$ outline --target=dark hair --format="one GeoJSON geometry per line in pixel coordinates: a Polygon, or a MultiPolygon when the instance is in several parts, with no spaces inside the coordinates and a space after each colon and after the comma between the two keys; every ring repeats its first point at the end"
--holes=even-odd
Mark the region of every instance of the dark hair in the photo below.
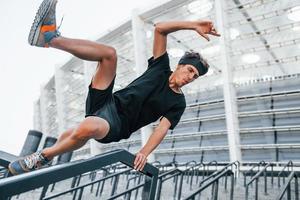
{"type": "Polygon", "coordinates": [[[195,66],[199,72],[199,75],[203,75],[207,73],[209,67],[210,67],[206,60],[202,57],[199,53],[191,51],[187,51],[181,58],[179,61],[179,64],[191,64],[195,66]]]}

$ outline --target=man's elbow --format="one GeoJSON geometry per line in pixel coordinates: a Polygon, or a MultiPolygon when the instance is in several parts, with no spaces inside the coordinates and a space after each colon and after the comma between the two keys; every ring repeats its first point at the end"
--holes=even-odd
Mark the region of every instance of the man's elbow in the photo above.
{"type": "Polygon", "coordinates": [[[162,22],[159,22],[155,24],[155,31],[154,29],[155,32],[163,35],[167,35],[167,34],[165,30],[164,26],[162,22]]]}

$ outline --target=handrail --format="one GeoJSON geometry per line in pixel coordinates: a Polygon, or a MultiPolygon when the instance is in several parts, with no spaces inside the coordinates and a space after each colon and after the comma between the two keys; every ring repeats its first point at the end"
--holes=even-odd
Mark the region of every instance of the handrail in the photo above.
{"type": "MultiPolygon", "coordinates": [[[[227,169],[228,170],[227,168],[233,165],[235,165],[236,167],[236,169],[238,169],[236,164],[237,161],[230,163],[225,166],[221,169],[217,171],[216,171],[204,179],[204,177],[199,183],[199,187],[204,183],[210,179],[217,176],[227,169]]],[[[181,173],[181,177],[179,185],[178,194],[178,199],[181,199],[181,192],[182,188],[183,174],[185,173],[181,173]]],[[[204,167],[203,175],[205,172],[206,174],[205,169],[205,165],[202,163],[200,163],[195,166],[198,166],[203,165],[204,167]]],[[[225,185],[225,189],[227,187],[226,183],[225,185]]]]}
{"type": "MultiPolygon", "coordinates": [[[[233,172],[229,169],[226,170],[219,174],[213,179],[206,184],[202,186],[194,192],[189,196],[184,199],[184,200],[195,199],[195,196],[202,192],[205,189],[211,185],[216,182],[218,182],[219,179],[225,175],[229,175],[228,174],[232,176],[233,174],[233,172]]],[[[233,199],[233,176],[232,178],[231,190],[230,199],[233,199]]],[[[213,194],[213,195],[219,195],[217,194],[218,192],[218,186],[216,186],[214,190],[215,190],[213,194]]],[[[216,197],[215,199],[217,199],[217,196],[216,197]]]]}
{"type": "Polygon", "coordinates": [[[289,174],[288,179],[286,184],[283,188],[280,193],[276,198],[276,200],[281,200],[283,197],[286,191],[287,191],[287,199],[291,199],[291,182],[294,177],[295,179],[295,199],[298,200],[299,200],[299,193],[298,178],[295,172],[293,170],[290,175],[289,174]]]}
{"type": "MultiPolygon", "coordinates": [[[[264,164],[265,164],[265,161],[261,161],[258,163],[251,164],[254,165],[248,170],[246,172],[242,172],[242,173],[244,177],[244,187],[246,187],[246,177],[250,172],[253,172],[256,167],[258,167],[258,171],[259,171],[259,167],[264,164]]],[[[252,177],[252,173],[251,174],[251,179],[252,177]]]]}
{"type": "MultiPolygon", "coordinates": [[[[95,170],[100,168],[117,162],[121,162],[128,166],[133,168],[133,164],[135,157],[134,155],[125,150],[119,150],[121,149],[109,152],[81,161],[77,161],[54,166],[49,168],[41,169],[36,171],[15,176],[0,180],[0,199],[2,199],[40,187],[63,180],[73,177],[86,172],[95,170]],[[31,184],[24,184],[25,182],[31,184]]],[[[151,184],[149,194],[149,199],[154,199],[156,190],[156,186],[158,178],[158,169],[147,163],[144,168],[141,172],[146,175],[151,177],[151,184]]]]}
{"type": "MultiPolygon", "coordinates": [[[[278,187],[280,187],[280,176],[284,171],[287,166],[288,168],[288,173],[290,171],[289,168],[290,165],[291,167],[291,171],[293,171],[293,162],[290,160],[283,168],[278,174],[278,187]]],[[[283,182],[284,184],[285,180],[283,177],[283,182]]]]}
{"type": "Polygon", "coordinates": [[[216,171],[209,176],[202,180],[199,184],[200,187],[204,182],[205,182],[213,177],[214,177],[223,171],[227,169],[231,166],[234,165],[236,166],[236,171],[238,168],[237,166],[239,165],[236,165],[236,162],[239,162],[237,161],[230,163],[225,166],[219,170],[217,171],[216,171]]]}
{"type": "MultiPolygon", "coordinates": [[[[271,163],[268,163],[264,168],[257,173],[256,174],[246,185],[245,198],[247,200],[248,200],[249,192],[249,186],[252,182],[256,181],[255,186],[255,199],[257,200],[258,198],[258,179],[260,175],[264,172],[266,172],[266,170],[270,165],[271,167],[271,163]]],[[[265,193],[267,193],[267,188],[266,173],[265,174],[265,193]]]]}
{"type": "Polygon", "coordinates": [[[101,181],[114,177],[114,176],[122,174],[132,170],[133,169],[128,169],[114,174],[108,175],[104,177],[94,181],[78,186],[77,186],[73,188],[71,188],[62,192],[57,193],[50,196],[47,196],[43,198],[43,200],[47,200],[55,198],[60,196],[74,191],[79,189],[84,188],[88,186],[92,185],[101,181]]]}
{"type": "Polygon", "coordinates": [[[261,161],[258,163],[253,164],[253,165],[250,169],[245,172],[242,173],[247,175],[249,172],[250,172],[254,170],[254,168],[258,167],[259,168],[262,164],[266,164],[265,163],[264,161],[261,161]]]}
{"type": "Polygon", "coordinates": [[[180,169],[176,168],[171,170],[170,170],[159,175],[158,178],[162,178],[170,174],[177,172],[182,173],[182,171],[180,169]]]}

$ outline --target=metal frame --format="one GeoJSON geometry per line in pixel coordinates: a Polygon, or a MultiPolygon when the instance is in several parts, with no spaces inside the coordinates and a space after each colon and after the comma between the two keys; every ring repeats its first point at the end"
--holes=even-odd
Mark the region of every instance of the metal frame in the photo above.
{"type": "MultiPolygon", "coordinates": [[[[29,191],[36,188],[70,178],[81,174],[86,172],[95,170],[100,168],[117,162],[121,162],[128,166],[133,168],[133,164],[135,156],[132,154],[124,150],[116,150],[96,156],[89,159],[76,161],[43,169],[29,173],[11,177],[4,179],[0,180],[0,199],[4,199],[6,197],[10,197],[17,194],[24,192],[29,191]]],[[[149,189],[149,199],[154,199],[155,195],[157,182],[158,178],[158,169],[153,166],[149,164],[146,164],[142,172],[144,174],[151,177],[151,185],[149,189]]]]}

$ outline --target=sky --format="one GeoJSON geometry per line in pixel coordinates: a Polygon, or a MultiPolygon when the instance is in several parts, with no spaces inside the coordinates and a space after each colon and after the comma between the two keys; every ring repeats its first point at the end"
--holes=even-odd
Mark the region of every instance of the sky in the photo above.
{"type": "MultiPolygon", "coordinates": [[[[39,97],[41,88],[53,75],[56,66],[61,66],[73,56],[64,52],[53,49],[33,47],[27,43],[28,34],[36,12],[42,0],[0,0],[0,59],[0,150],[5,151],[12,154],[19,155],[20,152],[29,130],[33,128],[33,107],[34,103],[39,97]]],[[[150,7],[160,4],[163,0],[111,0],[107,1],[93,0],[58,0],[57,9],[57,23],[59,24],[62,16],[64,16],[63,22],[60,30],[63,36],[67,37],[94,40],[98,38],[101,34],[130,18],[133,9],[137,9],[144,10],[150,7]]]]}

